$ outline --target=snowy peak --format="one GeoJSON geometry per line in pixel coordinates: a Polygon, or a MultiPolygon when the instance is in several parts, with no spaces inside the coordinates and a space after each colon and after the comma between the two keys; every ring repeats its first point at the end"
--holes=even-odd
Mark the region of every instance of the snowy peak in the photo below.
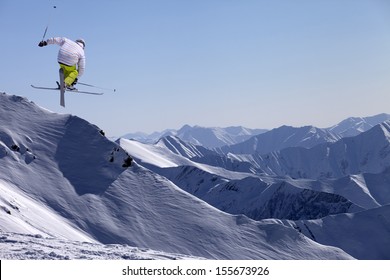
{"type": "Polygon", "coordinates": [[[238,144],[222,147],[221,149],[224,153],[247,154],[252,154],[256,153],[263,154],[283,149],[289,147],[300,147],[309,148],[321,143],[328,142],[334,142],[341,138],[323,129],[321,129],[311,126],[306,126],[298,128],[287,126],[282,126],[280,127],[253,137],[248,140],[238,144]]]}
{"type": "Polygon", "coordinates": [[[239,126],[235,127],[220,128],[216,127],[208,128],[197,126],[192,127],[187,125],[182,128],[178,130],[176,136],[186,141],[194,144],[201,145],[208,148],[213,148],[220,147],[225,145],[229,145],[241,142],[245,140],[254,135],[259,134],[264,132],[266,130],[254,129],[250,129],[239,126]]]}
{"type": "Polygon", "coordinates": [[[297,178],[339,178],[348,175],[364,173],[380,173],[387,169],[390,165],[390,149],[389,126],[389,120],[376,126],[369,130],[354,137],[349,137],[343,138],[334,143],[324,143],[309,149],[305,149],[300,147],[292,147],[281,150],[277,152],[261,156],[257,160],[261,170],[268,170],[269,174],[280,175],[288,175],[297,178]]]}
{"type": "Polygon", "coordinates": [[[266,131],[265,129],[251,129],[239,126],[222,128],[217,127],[205,128],[207,127],[185,125],[178,130],[171,129],[153,133],[154,134],[147,135],[143,133],[127,134],[121,138],[136,140],[145,143],[153,143],[162,138],[169,136],[174,136],[192,144],[209,148],[214,148],[238,143],[248,139],[249,138],[254,135],[260,134],[266,131]]]}
{"type": "Polygon", "coordinates": [[[327,129],[322,129],[311,126],[306,126],[297,128],[289,126],[282,126],[256,136],[254,136],[246,141],[233,145],[222,147],[220,150],[225,153],[244,154],[264,154],[281,150],[287,148],[296,147],[311,148],[319,144],[326,143],[333,143],[348,135],[356,136],[371,129],[382,122],[379,120],[384,120],[383,123],[390,119],[388,114],[381,114],[376,116],[364,118],[350,118],[331,128],[327,129]]]}
{"type": "Polygon", "coordinates": [[[332,153],[334,157],[338,159],[340,169],[343,174],[356,174],[364,172],[373,173],[378,173],[384,171],[390,164],[390,121],[386,121],[373,127],[373,128],[354,137],[350,137],[344,138],[330,146],[330,153],[332,153]]]}
{"type": "MultiPolygon", "coordinates": [[[[21,191],[30,195],[38,201],[44,201],[45,207],[53,209],[69,216],[72,211],[71,201],[66,199],[72,194],[76,197],[88,194],[102,194],[118,176],[128,168],[131,159],[120,146],[106,139],[99,128],[75,116],[52,113],[21,97],[0,94],[0,181],[9,182],[18,188],[15,192],[21,191]]],[[[36,227],[39,232],[44,225],[30,224],[31,228],[36,227]]],[[[54,228],[51,234],[55,234],[54,228]]]]}
{"type": "Polygon", "coordinates": [[[347,119],[332,127],[328,128],[328,130],[343,137],[355,136],[362,132],[364,132],[370,129],[376,125],[385,121],[390,120],[390,114],[379,114],[374,116],[368,117],[352,117],[347,119]]]}
{"type": "Polygon", "coordinates": [[[264,153],[293,146],[298,146],[308,148],[323,142],[334,142],[343,137],[355,136],[370,129],[376,125],[390,119],[390,114],[383,113],[371,117],[353,118],[349,118],[332,127],[323,129],[310,126],[296,127],[284,126],[270,130],[264,129],[251,129],[240,126],[234,126],[222,128],[218,127],[206,127],[185,125],[178,130],[172,129],[168,129],[161,132],[155,132],[149,135],[141,132],[127,134],[121,138],[136,140],[145,143],[155,143],[159,139],[168,136],[175,136],[186,142],[211,149],[218,149],[222,147],[222,151],[231,151],[226,146],[232,146],[233,152],[238,153],[254,153],[252,152],[264,153]]]}
{"type": "Polygon", "coordinates": [[[63,175],[75,189],[76,193],[83,194],[91,192],[96,193],[103,191],[124,169],[125,161],[129,156],[116,144],[108,140],[99,128],[76,116],[55,114],[49,112],[22,98],[14,96],[9,96],[2,94],[1,99],[0,154],[7,155],[20,162],[22,158],[26,164],[36,163],[33,167],[42,167],[52,161],[63,175]]]}
{"type": "Polygon", "coordinates": [[[167,136],[162,138],[156,143],[156,146],[161,147],[163,147],[169,150],[173,153],[183,156],[187,158],[200,157],[205,156],[205,154],[212,152],[206,149],[202,146],[197,146],[193,144],[189,143],[186,142],[175,136],[167,136]]]}

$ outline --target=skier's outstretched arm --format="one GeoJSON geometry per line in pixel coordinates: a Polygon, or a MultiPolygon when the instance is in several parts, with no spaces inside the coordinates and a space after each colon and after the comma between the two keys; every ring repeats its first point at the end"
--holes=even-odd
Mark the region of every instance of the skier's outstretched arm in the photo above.
{"type": "Polygon", "coordinates": [[[54,38],[50,38],[45,41],[41,41],[38,45],[40,47],[47,46],[45,45],[52,44],[56,44],[61,46],[62,45],[65,43],[65,38],[63,37],[52,37],[54,38]]]}

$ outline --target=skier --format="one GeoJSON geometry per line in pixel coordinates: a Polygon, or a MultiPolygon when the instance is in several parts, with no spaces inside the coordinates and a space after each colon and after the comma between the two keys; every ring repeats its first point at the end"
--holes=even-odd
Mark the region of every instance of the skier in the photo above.
{"type": "Polygon", "coordinates": [[[77,82],[78,78],[82,76],[84,72],[85,68],[85,62],[86,62],[84,50],[85,46],[85,41],[82,39],[78,39],[74,41],[64,37],[56,37],[41,41],[38,45],[40,48],[49,44],[56,44],[60,46],[60,49],[58,55],[58,62],[64,73],[64,79],[65,85],[68,90],[75,90],[74,86],[77,82]]]}

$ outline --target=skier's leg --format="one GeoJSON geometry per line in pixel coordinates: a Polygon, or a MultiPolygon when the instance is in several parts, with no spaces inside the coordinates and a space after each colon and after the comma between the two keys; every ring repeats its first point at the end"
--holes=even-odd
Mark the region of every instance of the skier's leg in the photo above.
{"type": "Polygon", "coordinates": [[[62,64],[60,64],[60,66],[64,71],[64,80],[65,84],[67,87],[71,86],[77,77],[78,76],[78,72],[76,68],[76,66],[70,66],[62,64]]]}
{"type": "Polygon", "coordinates": [[[71,86],[74,82],[75,80],[78,76],[78,72],[75,66],[74,65],[74,69],[68,73],[68,75],[65,79],[65,83],[67,86],[71,86]]]}

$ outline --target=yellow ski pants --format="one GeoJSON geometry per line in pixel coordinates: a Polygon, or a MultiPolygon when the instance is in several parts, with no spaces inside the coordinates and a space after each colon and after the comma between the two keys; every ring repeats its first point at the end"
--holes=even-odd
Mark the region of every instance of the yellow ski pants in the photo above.
{"type": "Polygon", "coordinates": [[[68,86],[72,85],[75,80],[78,76],[78,72],[75,65],[74,66],[70,66],[60,63],[59,62],[60,68],[62,68],[64,72],[64,81],[66,86],[68,86]]]}

